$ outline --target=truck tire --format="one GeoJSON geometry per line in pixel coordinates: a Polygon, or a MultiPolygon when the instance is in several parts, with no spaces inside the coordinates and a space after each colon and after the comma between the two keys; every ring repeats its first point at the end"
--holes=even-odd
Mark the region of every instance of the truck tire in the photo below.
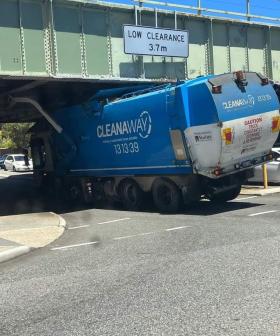
{"type": "Polygon", "coordinates": [[[70,200],[75,201],[80,200],[81,195],[81,191],[78,185],[74,184],[69,187],[69,192],[70,200]]]}
{"type": "MultiPolygon", "coordinates": [[[[71,206],[77,205],[81,203],[82,203],[82,192],[81,187],[78,182],[74,181],[68,181],[70,182],[66,183],[66,187],[64,190],[64,200],[71,206]]],[[[56,184],[57,189],[59,189],[58,184],[56,184]]]]}
{"type": "Polygon", "coordinates": [[[43,176],[45,175],[39,172],[35,171],[34,170],[33,177],[33,182],[35,187],[42,190],[46,190],[46,188],[48,184],[46,180],[47,180],[47,176],[43,176]]]}
{"type": "Polygon", "coordinates": [[[182,196],[181,191],[176,184],[172,181],[168,179],[164,178],[159,178],[154,181],[152,188],[152,192],[154,203],[159,211],[163,213],[173,213],[178,212],[181,206],[182,202],[182,196]]]}
{"type": "Polygon", "coordinates": [[[144,193],[137,183],[134,180],[130,179],[126,179],[121,182],[121,183],[119,187],[119,196],[123,205],[126,210],[135,211],[139,210],[142,207],[144,199],[144,193]]]}
{"type": "Polygon", "coordinates": [[[225,191],[220,193],[216,195],[214,195],[209,197],[210,201],[222,203],[225,202],[235,199],[240,193],[241,189],[241,185],[239,185],[229,190],[225,191]]]}

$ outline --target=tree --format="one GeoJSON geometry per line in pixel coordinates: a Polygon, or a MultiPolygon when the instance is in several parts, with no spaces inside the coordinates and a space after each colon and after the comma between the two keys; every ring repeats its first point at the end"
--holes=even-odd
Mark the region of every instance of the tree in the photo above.
{"type": "Polygon", "coordinates": [[[7,148],[16,149],[25,148],[29,146],[30,136],[31,135],[27,133],[30,128],[32,125],[32,123],[9,123],[11,124],[6,123],[8,124],[3,124],[1,125],[0,136],[0,147],[3,148],[7,148]]]}

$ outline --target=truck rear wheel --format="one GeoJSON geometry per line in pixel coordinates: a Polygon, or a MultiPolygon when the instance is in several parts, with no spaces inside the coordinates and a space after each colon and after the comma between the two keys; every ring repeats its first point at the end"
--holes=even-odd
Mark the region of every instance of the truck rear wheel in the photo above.
{"type": "Polygon", "coordinates": [[[180,209],[182,201],[182,195],[180,190],[176,184],[172,181],[168,179],[164,178],[157,178],[153,184],[152,189],[152,193],[154,202],[158,210],[163,213],[175,213],[180,209]]]}
{"type": "Polygon", "coordinates": [[[80,184],[76,181],[67,181],[66,184],[65,192],[64,193],[64,197],[67,203],[72,206],[73,205],[80,204],[82,201],[82,190],[80,184]]]}
{"type": "Polygon", "coordinates": [[[121,184],[119,188],[119,195],[123,205],[125,209],[133,211],[135,211],[139,210],[142,206],[144,199],[144,193],[137,183],[134,180],[130,179],[125,179],[125,180],[121,182],[121,184]]]}
{"type": "Polygon", "coordinates": [[[231,189],[217,194],[218,195],[213,195],[209,197],[210,201],[217,202],[226,202],[235,199],[240,193],[241,189],[241,185],[239,185],[231,189]]]}

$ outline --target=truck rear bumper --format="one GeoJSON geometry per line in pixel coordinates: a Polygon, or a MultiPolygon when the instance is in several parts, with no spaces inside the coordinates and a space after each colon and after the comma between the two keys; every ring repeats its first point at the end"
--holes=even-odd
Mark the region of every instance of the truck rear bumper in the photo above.
{"type": "Polygon", "coordinates": [[[229,165],[225,167],[213,167],[213,169],[206,171],[199,171],[198,173],[202,175],[210,178],[217,179],[221,178],[225,176],[235,174],[239,172],[250,170],[259,165],[261,165],[271,161],[279,157],[278,156],[277,154],[271,151],[267,154],[256,157],[242,161],[229,165]]]}

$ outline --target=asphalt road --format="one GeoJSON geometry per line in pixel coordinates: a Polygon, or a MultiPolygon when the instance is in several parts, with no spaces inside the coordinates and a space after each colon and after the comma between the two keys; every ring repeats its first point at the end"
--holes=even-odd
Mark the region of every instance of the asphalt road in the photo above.
{"type": "MultiPolygon", "coordinates": [[[[280,335],[280,247],[279,194],[262,197],[242,197],[225,205],[215,206],[209,202],[201,202],[199,206],[187,212],[174,215],[163,215],[150,211],[137,213],[118,210],[86,209],[62,214],[68,224],[68,229],[62,237],[51,245],[30,254],[0,265],[0,336],[17,335],[53,335],[57,336],[96,335],[171,335],[208,336],[212,335],[261,336],[280,335]]],[[[10,194],[17,195],[15,189],[18,182],[11,178],[10,194]]],[[[27,192],[30,181],[26,179],[20,182],[27,192]]],[[[0,191],[4,182],[0,179],[0,191]]]]}

